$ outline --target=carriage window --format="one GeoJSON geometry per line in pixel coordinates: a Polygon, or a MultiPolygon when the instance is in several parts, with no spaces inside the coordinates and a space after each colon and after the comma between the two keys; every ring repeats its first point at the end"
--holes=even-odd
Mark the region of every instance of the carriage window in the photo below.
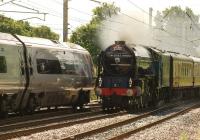
{"type": "Polygon", "coordinates": [[[63,74],[76,74],[74,64],[72,60],[60,60],[61,64],[62,75],[63,74]]]}
{"type": "Polygon", "coordinates": [[[74,54],[73,56],[72,52],[66,51],[65,54],[63,53],[58,56],[60,62],[62,74],[76,75],[76,73],[74,65],[74,54]]]}
{"type": "Polygon", "coordinates": [[[86,57],[82,54],[78,53],[74,53],[74,57],[75,59],[74,64],[76,71],[76,73],[80,75],[85,77],[89,77],[91,74],[90,69],[88,65],[90,65],[87,63],[89,63],[86,57]]]}
{"type": "Polygon", "coordinates": [[[61,74],[61,68],[60,64],[58,60],[53,60],[41,59],[37,59],[37,69],[38,73],[43,74],[61,74]]]}
{"type": "Polygon", "coordinates": [[[6,73],[7,71],[6,60],[4,56],[0,56],[0,73],[6,73]]]}

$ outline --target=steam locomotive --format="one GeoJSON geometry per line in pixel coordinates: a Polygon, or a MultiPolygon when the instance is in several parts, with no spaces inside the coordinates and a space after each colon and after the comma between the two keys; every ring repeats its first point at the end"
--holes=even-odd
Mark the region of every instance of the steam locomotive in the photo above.
{"type": "Polygon", "coordinates": [[[118,108],[132,109],[137,108],[141,108],[146,107],[150,105],[155,105],[161,101],[168,102],[170,99],[175,98],[189,97],[194,95],[198,96],[200,93],[200,58],[194,57],[187,55],[181,54],[174,52],[165,51],[149,46],[131,44],[127,44],[123,41],[117,41],[112,45],[107,48],[99,54],[98,67],[98,75],[96,83],[96,94],[102,97],[102,105],[103,109],[118,108]]]}
{"type": "Polygon", "coordinates": [[[3,114],[9,112],[16,112],[33,111],[38,108],[45,107],[51,107],[64,106],[69,105],[75,107],[83,107],[83,105],[89,102],[90,98],[90,92],[94,87],[94,83],[93,79],[94,75],[94,70],[92,60],[90,55],[87,50],[75,44],[67,43],[62,43],[46,39],[37,38],[14,35],[4,33],[0,33],[0,113],[3,114]]]}

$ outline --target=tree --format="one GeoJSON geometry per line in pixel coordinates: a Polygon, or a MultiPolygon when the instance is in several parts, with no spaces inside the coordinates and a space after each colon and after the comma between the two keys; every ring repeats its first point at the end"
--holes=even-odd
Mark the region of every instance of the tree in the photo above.
{"type": "Polygon", "coordinates": [[[192,40],[198,33],[199,35],[199,32],[195,32],[200,29],[198,26],[199,22],[198,23],[199,19],[198,15],[195,15],[191,9],[187,7],[184,10],[177,6],[173,6],[175,7],[167,8],[161,12],[158,11],[156,16],[154,20],[155,20],[157,30],[158,29],[168,31],[172,35],[176,36],[180,36],[181,38],[186,39],[192,40]]]}
{"type": "Polygon", "coordinates": [[[70,38],[70,42],[78,44],[85,48],[89,51],[92,56],[93,60],[96,65],[97,62],[97,57],[101,49],[100,50],[100,45],[98,42],[97,35],[98,29],[103,21],[112,16],[112,15],[116,15],[119,11],[120,9],[113,4],[115,3],[111,4],[103,3],[102,5],[93,9],[93,17],[90,23],[81,26],[75,30],[72,34],[70,38]]]}
{"type": "Polygon", "coordinates": [[[181,9],[181,7],[175,6],[174,7],[168,8],[161,12],[157,12],[157,14],[154,20],[155,20],[156,26],[152,29],[154,29],[154,34],[155,44],[162,49],[169,51],[178,52],[178,53],[187,54],[200,57],[200,56],[196,48],[196,47],[200,45],[200,36],[199,19],[198,15],[195,15],[191,9],[187,7],[185,9],[181,9]]]}
{"type": "Polygon", "coordinates": [[[50,39],[57,40],[59,39],[59,35],[53,32],[52,32],[50,28],[46,26],[35,27],[29,26],[31,25],[27,22],[21,21],[17,21],[7,17],[1,15],[0,18],[0,32],[16,34],[21,35],[33,37],[39,37],[46,38],[50,39]]]}

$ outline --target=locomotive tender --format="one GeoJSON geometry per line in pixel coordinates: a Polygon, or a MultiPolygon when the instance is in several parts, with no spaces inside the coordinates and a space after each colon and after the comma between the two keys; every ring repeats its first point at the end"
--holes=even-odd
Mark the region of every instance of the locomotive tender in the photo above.
{"type": "Polygon", "coordinates": [[[0,110],[1,114],[7,112],[32,111],[40,107],[44,107],[72,105],[74,107],[82,107],[84,104],[89,102],[90,97],[89,95],[94,86],[93,78],[94,72],[92,60],[90,54],[83,48],[75,44],[68,43],[61,43],[54,41],[46,39],[37,38],[14,35],[4,33],[0,33],[0,110]]]}
{"type": "Polygon", "coordinates": [[[103,109],[107,109],[121,107],[121,108],[132,109],[136,107],[145,107],[149,105],[154,105],[161,101],[168,101],[173,98],[178,98],[187,97],[193,95],[200,95],[200,58],[190,56],[173,52],[164,51],[148,46],[139,45],[131,44],[127,44],[123,41],[116,41],[115,43],[100,53],[99,57],[98,68],[98,75],[96,83],[96,94],[100,95],[102,99],[102,105],[103,109]]]}

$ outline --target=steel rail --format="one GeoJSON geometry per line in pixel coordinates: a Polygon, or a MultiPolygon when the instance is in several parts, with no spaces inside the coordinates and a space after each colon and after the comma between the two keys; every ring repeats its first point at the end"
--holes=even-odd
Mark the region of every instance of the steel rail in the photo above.
{"type": "Polygon", "coordinates": [[[165,106],[154,110],[135,117],[133,117],[129,119],[116,123],[105,126],[95,129],[94,129],[90,131],[83,132],[76,135],[72,135],[68,137],[62,139],[65,140],[80,139],[99,133],[107,131],[111,129],[125,125],[141,119],[145,118],[162,110],[164,110],[178,105],[181,103],[172,103],[174,104],[165,105],[165,106]]]}
{"type": "Polygon", "coordinates": [[[63,120],[66,121],[73,119],[77,119],[81,117],[88,117],[100,114],[102,114],[102,111],[98,111],[100,112],[92,112],[78,113],[66,115],[59,115],[52,117],[45,118],[41,116],[41,118],[36,120],[30,120],[17,123],[9,124],[0,126],[0,136],[1,134],[1,133],[6,132],[12,130],[13,130],[29,127],[33,127],[43,125],[50,123],[53,123],[63,121],[63,120]]]}
{"type": "Polygon", "coordinates": [[[44,110],[36,111],[32,114],[29,114],[21,116],[20,114],[15,114],[9,115],[9,117],[5,119],[0,119],[0,133],[1,131],[1,126],[11,124],[27,121],[40,119],[43,118],[47,118],[51,117],[64,115],[75,114],[79,113],[88,112],[92,110],[97,111],[95,110],[101,109],[101,106],[98,104],[91,104],[90,106],[90,104],[86,106],[88,108],[83,108],[85,109],[78,111],[80,110],[75,111],[71,108],[62,108],[56,109],[44,110]]]}
{"type": "Polygon", "coordinates": [[[193,109],[194,109],[200,106],[199,102],[198,104],[196,104],[192,106],[182,110],[176,113],[164,118],[149,124],[143,126],[127,132],[122,134],[109,139],[110,140],[117,140],[121,139],[120,140],[128,137],[131,136],[131,135],[144,130],[148,128],[152,127],[159,124],[171,119],[183,114],[184,114],[192,110],[193,109]]]}
{"type": "MultiPolygon", "coordinates": [[[[67,122],[63,122],[67,120],[66,119],[60,120],[59,119],[60,123],[50,125],[46,126],[39,126],[35,128],[31,128],[26,130],[21,130],[13,132],[9,132],[2,134],[0,134],[0,139],[9,139],[18,137],[22,136],[26,136],[31,134],[40,132],[48,130],[56,129],[65,127],[69,127],[69,126],[82,123],[86,123],[88,122],[97,120],[107,118],[111,118],[115,116],[119,116],[125,114],[127,114],[127,112],[118,112],[120,113],[108,114],[103,114],[99,116],[93,117],[89,116],[91,117],[87,118],[79,119],[82,118],[83,116],[84,115],[80,116],[81,115],[77,116],[79,118],[75,118],[77,119],[79,120],[74,120],[74,117],[72,121],[67,122]]],[[[51,122],[52,121],[48,122],[51,123],[51,122]]],[[[94,113],[93,115],[95,115],[94,113]]]]}

